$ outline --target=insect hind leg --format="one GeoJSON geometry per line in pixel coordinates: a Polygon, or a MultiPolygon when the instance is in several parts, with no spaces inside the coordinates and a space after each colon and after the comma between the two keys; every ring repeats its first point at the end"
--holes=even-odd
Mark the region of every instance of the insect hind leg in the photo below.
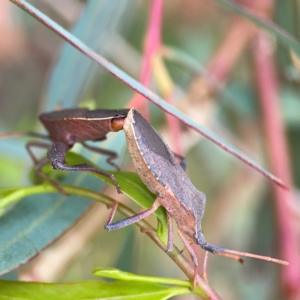
{"type": "Polygon", "coordinates": [[[48,149],[51,145],[47,143],[41,142],[28,142],[26,145],[27,152],[28,152],[34,164],[34,168],[36,175],[37,175],[47,181],[51,184],[61,193],[66,196],[70,195],[69,194],[65,192],[61,186],[60,187],[59,183],[53,180],[49,177],[43,173],[41,171],[42,167],[48,163],[49,163],[49,159],[47,157],[40,160],[37,159],[32,150],[33,147],[37,148],[41,148],[48,149]]]}
{"type": "Polygon", "coordinates": [[[69,149],[68,145],[65,144],[61,142],[57,142],[53,144],[52,144],[49,149],[47,155],[48,160],[51,162],[53,168],[56,169],[64,171],[86,171],[93,172],[111,179],[113,181],[118,193],[122,193],[120,189],[119,185],[113,174],[110,174],[106,172],[96,168],[86,163],[75,165],[67,166],[66,160],[65,162],[66,153],[69,149]]]}
{"type": "Polygon", "coordinates": [[[82,144],[83,146],[91,151],[101,154],[102,154],[107,156],[106,162],[112,166],[118,171],[120,171],[120,169],[118,165],[113,162],[113,160],[117,158],[118,156],[116,152],[109,150],[92,146],[91,146],[84,142],[82,142],[82,144]]]}

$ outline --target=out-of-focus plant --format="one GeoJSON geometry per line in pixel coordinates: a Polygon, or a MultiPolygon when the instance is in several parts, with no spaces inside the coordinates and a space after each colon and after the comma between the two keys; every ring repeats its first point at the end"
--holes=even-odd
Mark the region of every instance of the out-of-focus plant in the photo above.
{"type": "MultiPolygon", "coordinates": [[[[188,155],[188,171],[195,185],[208,195],[208,204],[203,226],[208,239],[215,244],[223,244],[229,248],[248,248],[250,252],[269,253],[276,242],[280,254],[271,253],[290,262],[290,266],[279,268],[263,262],[248,261],[243,270],[230,261],[214,257],[209,258],[207,276],[209,283],[199,276],[199,286],[193,292],[206,299],[230,298],[254,299],[259,294],[265,299],[300,298],[299,215],[299,210],[290,165],[294,166],[295,181],[300,183],[299,162],[296,155],[299,144],[292,138],[299,133],[299,119],[296,112],[300,105],[297,99],[299,77],[298,60],[300,45],[297,28],[299,8],[296,0],[285,3],[269,0],[232,2],[227,0],[215,0],[216,4],[199,1],[172,1],[152,0],[149,8],[133,6],[132,1],[88,1],[75,26],[67,31],[24,0],[11,0],[16,4],[69,43],[63,46],[44,93],[42,110],[51,110],[58,106],[63,107],[77,106],[82,99],[94,98],[98,106],[119,108],[126,105],[138,108],[155,123],[162,114],[156,109],[147,105],[146,98],[170,114],[164,135],[176,152],[183,153],[192,148],[191,159],[188,155]],[[260,200],[267,197],[265,180],[247,166],[252,167],[273,181],[274,202],[260,204],[260,200]],[[249,165],[243,166],[216,147],[202,140],[200,152],[199,136],[190,127],[249,165]],[[136,35],[144,36],[144,50],[142,55],[135,52],[129,41],[136,35]],[[243,153],[251,152],[261,163],[266,156],[274,176],[243,153]],[[146,31],[138,23],[147,9],[150,13],[146,31]],[[125,84],[118,83],[97,68],[97,63],[125,84]],[[269,211],[273,203],[276,212],[273,222],[269,211]],[[198,8],[203,20],[199,23],[195,17],[198,8]],[[125,69],[126,73],[107,60],[105,56],[125,69]],[[137,76],[135,65],[141,62],[141,73],[137,76]],[[143,85],[128,75],[134,73],[143,85]],[[137,92],[133,98],[126,86],[137,92]],[[274,274],[281,274],[279,286],[274,274]],[[221,139],[206,128],[217,131],[221,139]],[[286,146],[289,141],[291,146],[291,155],[286,146]],[[162,36],[162,20],[164,20],[164,32],[162,36]],[[157,91],[163,99],[152,92],[157,91]],[[263,131],[258,124],[263,124],[263,131]]],[[[45,184],[19,188],[3,188],[0,192],[0,207],[4,209],[21,199],[19,203],[4,214],[0,220],[2,236],[0,248],[1,273],[5,273],[26,262],[70,227],[74,227],[62,240],[57,250],[49,248],[49,256],[41,254],[29,270],[20,271],[20,279],[55,280],[67,271],[77,253],[75,249],[85,247],[105,221],[97,215],[94,222],[87,222],[96,207],[88,212],[80,223],[89,238],[79,240],[76,246],[68,251],[69,242],[79,230],[73,224],[91,206],[89,199],[109,206],[117,197],[110,193],[111,197],[96,192],[101,184],[98,179],[84,174],[71,174],[59,180],[70,196],[66,199],[51,186],[45,184]],[[57,267],[51,261],[51,250],[57,262],[57,267]]],[[[32,283],[0,281],[0,292],[7,297],[18,295],[26,298],[33,293],[41,298],[74,298],[105,298],[122,294],[124,298],[166,299],[175,295],[190,294],[190,282],[167,278],[139,276],[111,269],[98,269],[93,274],[118,280],[111,284],[96,281],[60,284],[32,283]]],[[[135,174],[118,171],[115,175],[120,183],[123,192],[142,207],[150,207],[154,197],[135,174]]],[[[20,145],[1,141],[4,146],[0,159],[5,167],[1,174],[17,164],[4,153],[18,152],[20,145]]],[[[176,247],[168,256],[191,278],[194,269],[176,247]]],[[[128,243],[121,237],[124,255],[116,266],[125,269],[129,266],[126,262],[136,263],[138,259],[132,256],[134,243],[128,243]]],[[[161,210],[156,215],[158,222],[156,234],[165,243],[167,226],[165,211],[161,210]]],[[[125,141],[122,134],[104,144],[109,148],[116,150],[121,158],[125,141]]],[[[127,205],[119,205],[118,211],[127,217],[134,213],[127,205]]],[[[108,253],[97,248],[96,252],[111,260],[111,246],[107,245],[108,253]]],[[[70,153],[66,160],[75,163],[82,160],[81,156],[70,153]]],[[[144,221],[137,224],[142,229],[155,229],[148,222],[144,221]]],[[[48,2],[48,9],[63,13],[62,8],[48,2]]],[[[151,261],[157,260],[163,263],[164,257],[151,257],[151,261]]],[[[26,17],[31,26],[36,26],[33,19],[26,17]]],[[[44,172],[55,175],[54,171],[44,168],[44,172]]],[[[106,167],[104,160],[99,159],[99,165],[106,167]]],[[[92,263],[93,268],[99,263],[94,259],[92,263]]],[[[98,158],[89,157],[94,163],[98,158]]],[[[145,258],[146,253],[137,255],[145,258]]],[[[199,252],[199,261],[203,255],[199,252]]]]}

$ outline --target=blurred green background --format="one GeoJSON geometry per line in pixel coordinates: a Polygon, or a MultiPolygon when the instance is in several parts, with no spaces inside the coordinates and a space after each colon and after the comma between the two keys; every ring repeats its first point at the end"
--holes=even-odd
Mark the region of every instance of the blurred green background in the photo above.
{"type": "MultiPolygon", "coordinates": [[[[188,113],[194,110],[192,118],[219,135],[225,140],[248,154],[258,162],[270,169],[265,137],[254,79],[255,73],[250,41],[234,58],[236,62],[226,75],[211,84],[212,79],[201,72],[203,66],[210,66],[214,54],[220,51],[226,36],[234,29],[235,16],[214,1],[186,0],[164,0],[162,39],[164,45],[182,50],[195,62],[192,69],[175,58],[166,62],[170,74],[176,86],[174,97],[176,104],[188,113]],[[198,87],[196,98],[191,96],[192,86],[198,87]],[[194,70],[199,70],[201,76],[194,70]]],[[[29,130],[44,131],[36,120],[40,112],[52,110],[57,106],[74,107],[83,101],[93,100],[98,108],[124,108],[134,94],[130,89],[79,53],[70,50],[59,37],[8,1],[0,1],[0,133],[12,131],[29,130]]],[[[195,186],[207,195],[207,206],[202,225],[207,242],[232,249],[278,257],[278,235],[274,207],[274,195],[267,180],[210,142],[197,135],[193,136],[183,127],[183,141],[187,163],[187,172],[195,186]]],[[[133,77],[138,78],[148,17],[150,1],[101,1],[79,1],[74,0],[54,1],[29,1],[51,18],[66,28],[133,77]],[[90,14],[85,10],[89,4],[90,14]]],[[[94,278],[91,272],[95,267],[116,267],[122,270],[147,275],[186,278],[171,260],[134,226],[107,234],[103,227],[109,212],[103,205],[98,228],[83,245],[78,245],[78,253],[62,269],[49,280],[74,281],[94,278]]],[[[223,299],[284,299],[279,282],[279,266],[247,258],[244,266],[223,257],[209,255],[208,276],[210,283],[223,299]]],[[[300,186],[300,130],[299,73],[291,61],[288,48],[274,43],[276,68],[282,117],[285,125],[291,170],[296,188],[300,186]]],[[[29,184],[28,173],[32,164],[24,148],[26,138],[0,140],[0,187],[14,187],[29,184]]],[[[273,3],[273,20],[295,36],[299,38],[299,1],[277,1],[273,3]]],[[[151,122],[160,132],[167,132],[163,112],[151,105],[151,122]]],[[[18,272],[25,277],[37,271],[31,271],[38,257],[18,272]]],[[[241,46],[238,36],[231,46],[233,50],[241,46]]],[[[59,246],[59,241],[47,250],[48,252],[59,246]]],[[[181,296],[180,299],[192,299],[193,296],[181,296]]],[[[224,60],[231,55],[224,51],[224,60]]],[[[129,157],[125,152],[124,166],[129,157]]],[[[51,265],[41,265],[44,269],[51,268],[51,265]]],[[[47,280],[40,271],[41,280],[47,280]]],[[[154,83],[151,88],[157,91],[154,83]]],[[[198,250],[203,257],[204,251],[198,250]]]]}

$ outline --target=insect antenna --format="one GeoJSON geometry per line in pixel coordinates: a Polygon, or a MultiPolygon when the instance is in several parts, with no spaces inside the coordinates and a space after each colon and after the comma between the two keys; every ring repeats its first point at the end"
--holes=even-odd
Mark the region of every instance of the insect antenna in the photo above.
{"type": "Polygon", "coordinates": [[[249,257],[262,260],[268,261],[279,264],[285,265],[289,265],[289,263],[283,260],[277,259],[271,257],[258,255],[246,252],[237,251],[224,248],[212,245],[206,242],[204,238],[203,233],[201,232],[197,240],[199,245],[205,250],[215,254],[228,257],[236,260],[243,264],[244,260],[239,257],[242,256],[249,257]]]}
{"type": "Polygon", "coordinates": [[[0,134],[0,139],[8,138],[21,137],[27,136],[32,137],[43,139],[45,139],[49,140],[49,139],[48,135],[46,135],[34,132],[29,131],[25,132],[27,131],[23,132],[12,132],[0,134]]]}
{"type": "Polygon", "coordinates": [[[289,265],[289,263],[283,260],[278,259],[266,256],[263,256],[246,252],[237,251],[233,250],[225,249],[224,248],[225,252],[216,251],[215,254],[225,256],[236,259],[242,263],[243,263],[243,261],[239,256],[251,257],[252,258],[268,261],[279,264],[285,265],[289,265]],[[236,258],[238,257],[239,259],[236,258]]]}

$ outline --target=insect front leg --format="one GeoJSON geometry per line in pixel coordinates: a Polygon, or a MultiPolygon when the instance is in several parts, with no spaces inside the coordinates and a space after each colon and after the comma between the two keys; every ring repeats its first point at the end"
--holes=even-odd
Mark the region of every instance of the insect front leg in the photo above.
{"type": "Polygon", "coordinates": [[[106,224],[104,228],[108,231],[110,231],[122,228],[128,226],[137,222],[145,218],[155,212],[160,205],[157,200],[156,200],[152,206],[152,207],[142,212],[135,215],[119,221],[107,225],[106,224]]]}
{"type": "Polygon", "coordinates": [[[195,289],[196,285],[197,285],[197,281],[198,265],[198,261],[195,253],[190,245],[190,243],[188,241],[181,232],[182,231],[178,230],[178,234],[183,243],[190,255],[194,264],[194,268],[193,283],[192,290],[195,289]]]}
{"type": "Polygon", "coordinates": [[[39,142],[30,142],[26,144],[26,148],[34,164],[35,173],[42,178],[50,183],[61,193],[66,196],[70,195],[69,194],[65,192],[62,188],[57,182],[53,180],[43,173],[41,171],[42,167],[48,163],[49,163],[49,159],[47,158],[40,160],[37,159],[31,149],[31,148],[35,147],[36,148],[41,148],[48,149],[51,145],[47,143],[39,142]]]}
{"type": "Polygon", "coordinates": [[[27,132],[12,132],[0,134],[0,139],[7,138],[21,137],[25,137],[27,136],[36,138],[49,140],[49,136],[44,134],[34,132],[30,131],[25,131],[27,132]]]}
{"type": "Polygon", "coordinates": [[[37,148],[48,149],[51,145],[52,144],[41,142],[28,142],[26,145],[26,149],[30,157],[35,165],[37,165],[40,161],[40,160],[36,158],[36,157],[32,151],[31,149],[33,148],[37,148]]]}
{"type": "Polygon", "coordinates": [[[179,164],[184,171],[186,171],[187,166],[185,157],[174,152],[172,152],[175,157],[177,160],[179,164]]]}
{"type": "Polygon", "coordinates": [[[92,146],[89,145],[84,142],[82,142],[82,145],[86,148],[94,152],[108,156],[107,157],[106,162],[112,166],[118,171],[120,171],[120,170],[119,166],[114,163],[113,160],[117,158],[118,156],[116,152],[105,149],[100,148],[92,146]]]}
{"type": "Polygon", "coordinates": [[[113,219],[118,206],[118,202],[116,200],[113,204],[108,206],[108,208],[111,208],[111,211],[108,219],[105,225],[106,226],[108,226],[111,222],[113,219]]]}
{"type": "Polygon", "coordinates": [[[168,223],[168,232],[167,247],[165,247],[165,246],[157,236],[154,231],[153,231],[149,229],[142,229],[141,231],[144,233],[148,233],[166,253],[172,251],[173,243],[173,239],[174,235],[173,230],[173,224],[171,216],[167,213],[168,223]]]}
{"type": "Polygon", "coordinates": [[[69,149],[68,145],[65,144],[61,142],[57,142],[53,144],[52,144],[49,149],[47,155],[47,156],[53,167],[55,169],[66,171],[86,171],[93,172],[111,179],[113,181],[118,193],[122,193],[120,189],[119,185],[117,181],[113,175],[105,172],[90,165],[85,163],[77,165],[67,166],[66,160],[65,162],[66,153],[69,149]]]}

